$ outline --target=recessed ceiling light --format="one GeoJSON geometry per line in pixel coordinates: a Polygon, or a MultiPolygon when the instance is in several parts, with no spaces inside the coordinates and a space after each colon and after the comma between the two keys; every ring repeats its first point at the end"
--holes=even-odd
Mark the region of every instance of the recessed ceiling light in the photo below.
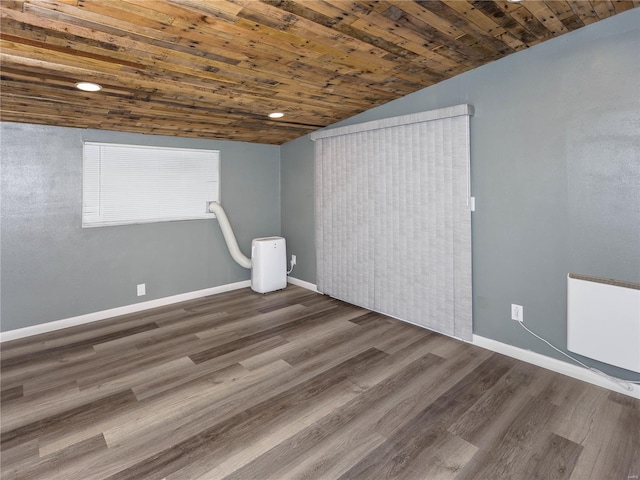
{"type": "Polygon", "coordinates": [[[102,88],[102,86],[95,83],[87,82],[79,82],[75,84],[76,88],[83,91],[92,92],[100,91],[102,88]]]}
{"type": "Polygon", "coordinates": [[[509,3],[521,3],[522,0],[508,0],[509,3]]]}
{"type": "Polygon", "coordinates": [[[275,119],[282,118],[284,115],[284,113],[278,112],[274,112],[272,113],[268,114],[269,118],[275,119]]]}

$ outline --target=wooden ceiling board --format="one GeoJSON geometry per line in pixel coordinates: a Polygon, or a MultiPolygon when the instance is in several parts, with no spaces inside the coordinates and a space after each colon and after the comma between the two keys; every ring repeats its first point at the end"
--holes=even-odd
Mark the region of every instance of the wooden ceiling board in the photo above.
{"type": "Polygon", "coordinates": [[[502,0],[369,0],[0,0],[0,120],[198,138],[222,139],[271,144],[280,144],[539,43],[640,5],[640,0],[525,0],[518,4],[502,0]],[[73,86],[80,81],[92,81],[104,86],[99,93],[80,92],[73,86]],[[286,113],[282,119],[272,120],[266,115],[276,110],[286,113]]]}

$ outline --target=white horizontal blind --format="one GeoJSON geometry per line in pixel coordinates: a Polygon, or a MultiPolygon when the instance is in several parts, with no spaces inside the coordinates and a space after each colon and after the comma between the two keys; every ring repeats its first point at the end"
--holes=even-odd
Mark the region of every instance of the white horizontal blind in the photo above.
{"type": "Polygon", "coordinates": [[[211,150],[155,147],[85,142],[83,160],[83,206],[82,227],[90,227],[196,219],[213,218],[214,214],[207,212],[207,202],[219,201],[219,151],[211,150]]]}

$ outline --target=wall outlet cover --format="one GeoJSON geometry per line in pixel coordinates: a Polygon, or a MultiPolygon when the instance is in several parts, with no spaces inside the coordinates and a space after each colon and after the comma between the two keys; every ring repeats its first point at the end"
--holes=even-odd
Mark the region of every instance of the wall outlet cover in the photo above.
{"type": "Polygon", "coordinates": [[[512,320],[522,322],[523,320],[523,306],[515,304],[511,304],[511,316],[512,320]]]}

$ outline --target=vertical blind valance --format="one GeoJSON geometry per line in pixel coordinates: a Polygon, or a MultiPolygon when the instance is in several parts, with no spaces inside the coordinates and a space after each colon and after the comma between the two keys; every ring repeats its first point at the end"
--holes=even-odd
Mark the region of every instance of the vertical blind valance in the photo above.
{"type": "Polygon", "coordinates": [[[426,122],[456,117],[463,116],[470,116],[474,115],[474,106],[466,104],[459,105],[423,112],[376,120],[348,126],[322,130],[310,134],[311,140],[315,141],[338,136],[358,133],[368,131],[426,122]]]}
{"type": "Polygon", "coordinates": [[[336,298],[467,340],[471,338],[471,233],[469,200],[469,115],[474,111],[470,105],[459,106],[318,132],[311,136],[316,142],[316,237],[318,253],[318,289],[336,298]]]}

